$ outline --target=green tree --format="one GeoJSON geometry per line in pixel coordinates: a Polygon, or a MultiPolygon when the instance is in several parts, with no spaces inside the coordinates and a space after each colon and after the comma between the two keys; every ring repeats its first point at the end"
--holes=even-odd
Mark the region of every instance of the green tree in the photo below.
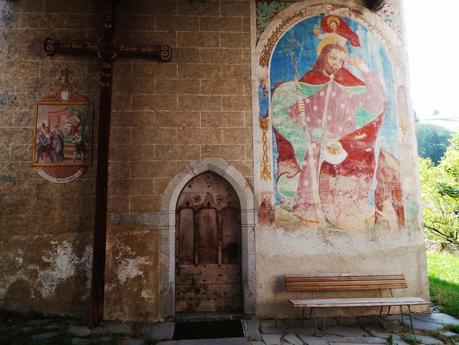
{"type": "Polygon", "coordinates": [[[418,151],[420,157],[425,158],[430,158],[435,165],[440,161],[444,154],[449,144],[449,140],[452,136],[452,132],[442,127],[430,124],[425,124],[417,123],[416,128],[418,151]]]}
{"type": "Polygon", "coordinates": [[[459,244],[459,134],[451,138],[451,143],[439,164],[436,167],[430,159],[420,158],[420,174],[422,195],[423,219],[428,238],[438,241],[444,244],[449,243],[459,244]]]}

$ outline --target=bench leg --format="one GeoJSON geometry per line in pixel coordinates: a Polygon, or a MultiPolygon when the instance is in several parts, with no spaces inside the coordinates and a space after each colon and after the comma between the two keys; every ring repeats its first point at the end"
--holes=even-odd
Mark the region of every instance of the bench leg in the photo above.
{"type": "Polygon", "coordinates": [[[323,332],[325,332],[325,327],[326,329],[325,322],[325,308],[322,308],[323,323],[323,332]]]}
{"type": "Polygon", "coordinates": [[[410,320],[410,328],[412,334],[413,332],[413,327],[412,314],[411,310],[410,305],[406,306],[408,307],[410,320]]]}
{"type": "Polygon", "coordinates": [[[317,327],[317,313],[316,308],[313,308],[314,322],[314,335],[317,336],[318,336],[317,327]]]}
{"type": "Polygon", "coordinates": [[[304,328],[305,326],[305,308],[302,308],[302,324],[304,328]]]}
{"type": "Polygon", "coordinates": [[[398,306],[400,307],[400,311],[401,321],[402,329],[404,326],[404,318],[403,313],[402,306],[398,306]]]}

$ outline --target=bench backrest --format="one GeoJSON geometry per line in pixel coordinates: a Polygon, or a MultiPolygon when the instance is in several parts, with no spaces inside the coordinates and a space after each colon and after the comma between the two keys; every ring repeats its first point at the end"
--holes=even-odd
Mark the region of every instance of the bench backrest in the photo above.
{"type": "Polygon", "coordinates": [[[329,275],[307,276],[295,276],[285,275],[285,283],[287,291],[296,292],[319,291],[341,291],[364,290],[372,290],[393,289],[408,288],[403,274],[389,274],[359,275],[343,274],[341,275],[329,275]]]}

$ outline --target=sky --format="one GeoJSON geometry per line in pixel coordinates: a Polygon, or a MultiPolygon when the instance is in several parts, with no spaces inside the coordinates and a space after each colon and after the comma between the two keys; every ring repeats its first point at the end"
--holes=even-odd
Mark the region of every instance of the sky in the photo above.
{"type": "Polygon", "coordinates": [[[413,107],[420,119],[432,117],[436,109],[440,113],[436,116],[459,118],[459,8],[459,0],[437,0],[433,2],[428,0],[403,0],[404,8],[411,83],[411,92],[413,107]]]}

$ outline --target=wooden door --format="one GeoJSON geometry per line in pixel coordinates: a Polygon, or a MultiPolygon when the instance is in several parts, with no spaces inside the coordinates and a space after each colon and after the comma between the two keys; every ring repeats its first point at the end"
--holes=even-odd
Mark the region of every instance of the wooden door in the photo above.
{"type": "Polygon", "coordinates": [[[190,313],[199,312],[239,312],[242,308],[241,257],[240,204],[236,193],[230,184],[221,177],[213,173],[208,172],[195,177],[184,187],[178,199],[176,217],[176,279],[175,300],[177,313],[184,312],[190,313]]]}

